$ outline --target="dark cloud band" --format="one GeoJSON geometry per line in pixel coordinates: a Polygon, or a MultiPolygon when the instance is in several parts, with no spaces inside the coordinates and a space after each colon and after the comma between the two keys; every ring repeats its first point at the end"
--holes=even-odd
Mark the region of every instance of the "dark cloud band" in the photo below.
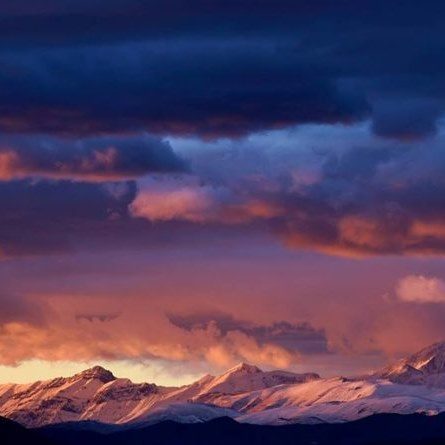
{"type": "Polygon", "coordinates": [[[404,140],[434,135],[437,129],[437,121],[445,109],[445,100],[443,51],[444,37],[439,17],[444,13],[442,1],[428,1],[420,6],[415,0],[391,2],[392,19],[388,20],[388,2],[378,1],[354,2],[304,1],[254,2],[247,0],[236,2],[165,2],[135,0],[128,2],[77,2],[46,2],[40,9],[25,0],[21,6],[5,7],[0,12],[0,40],[7,43],[0,48],[0,130],[11,132],[48,132],[73,135],[146,130],[154,133],[197,136],[206,138],[237,137],[254,132],[308,123],[349,123],[373,118],[375,134],[404,140]]]}
{"type": "Polygon", "coordinates": [[[97,182],[122,180],[139,177],[151,173],[169,173],[186,171],[186,163],[175,155],[169,144],[148,136],[138,137],[110,137],[70,140],[40,136],[25,137],[21,136],[0,138],[0,180],[6,181],[14,179],[22,179],[27,177],[97,182]]]}

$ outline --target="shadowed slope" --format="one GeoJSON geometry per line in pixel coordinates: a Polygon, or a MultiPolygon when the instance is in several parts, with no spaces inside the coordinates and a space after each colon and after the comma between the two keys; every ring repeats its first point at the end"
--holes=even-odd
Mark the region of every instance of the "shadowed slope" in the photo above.
{"type": "Polygon", "coordinates": [[[26,429],[17,423],[7,419],[0,417],[0,443],[3,445],[55,445],[55,442],[35,431],[26,429]]]}
{"type": "Polygon", "coordinates": [[[405,416],[393,414],[373,416],[353,422],[340,424],[299,425],[277,426],[265,426],[242,424],[228,418],[222,418],[199,424],[183,424],[167,421],[152,426],[106,434],[76,428],[75,424],[46,427],[40,430],[49,438],[65,445],[140,445],[144,444],[157,445],[265,445],[286,444],[305,445],[368,445],[399,444],[432,445],[445,443],[445,415],[429,416],[417,414],[405,416]]]}

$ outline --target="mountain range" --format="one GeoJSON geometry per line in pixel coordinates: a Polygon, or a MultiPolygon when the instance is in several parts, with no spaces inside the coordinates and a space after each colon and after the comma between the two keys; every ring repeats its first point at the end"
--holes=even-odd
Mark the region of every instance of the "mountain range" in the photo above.
{"type": "Polygon", "coordinates": [[[232,418],[238,423],[263,425],[312,424],[348,422],[381,413],[404,414],[424,413],[431,416],[445,411],[445,342],[435,344],[395,364],[366,376],[353,378],[349,377],[322,378],[316,373],[297,374],[286,371],[263,371],[255,366],[243,363],[218,376],[207,375],[192,384],[180,387],[165,387],[150,383],[133,383],[128,379],[115,377],[110,371],[97,366],[67,378],[59,378],[27,384],[0,384],[0,416],[13,420],[29,428],[39,427],[69,422],[79,422],[93,429],[113,431],[128,428],[141,428],[167,421],[189,424],[206,422],[219,418],[232,418]]]}

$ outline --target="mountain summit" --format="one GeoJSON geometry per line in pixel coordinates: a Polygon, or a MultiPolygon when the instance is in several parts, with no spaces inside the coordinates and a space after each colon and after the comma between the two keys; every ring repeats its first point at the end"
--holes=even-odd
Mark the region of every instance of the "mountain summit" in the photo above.
{"type": "Polygon", "coordinates": [[[297,374],[290,372],[278,370],[270,371],[263,371],[256,366],[245,363],[241,363],[219,376],[212,379],[205,385],[199,397],[200,401],[209,402],[213,395],[222,393],[227,394],[235,394],[250,391],[261,390],[281,384],[292,384],[301,383],[320,378],[318,374],[313,373],[297,374]]]}
{"type": "Polygon", "coordinates": [[[261,369],[256,366],[243,362],[242,362],[225,372],[227,373],[224,374],[228,374],[241,373],[250,374],[261,373],[262,371],[261,369]]]}
{"type": "Polygon", "coordinates": [[[92,379],[96,379],[104,383],[110,382],[117,379],[112,372],[100,366],[95,366],[90,368],[75,375],[74,377],[79,377],[87,380],[92,379]]]}
{"type": "Polygon", "coordinates": [[[441,386],[445,385],[445,342],[439,342],[425,348],[418,352],[406,358],[401,360],[394,365],[385,368],[374,375],[380,378],[384,378],[397,383],[412,384],[431,384],[435,386],[441,386]]]}

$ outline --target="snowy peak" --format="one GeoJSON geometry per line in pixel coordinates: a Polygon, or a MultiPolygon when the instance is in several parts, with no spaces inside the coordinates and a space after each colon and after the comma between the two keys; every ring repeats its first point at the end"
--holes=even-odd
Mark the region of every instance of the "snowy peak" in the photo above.
{"type": "Polygon", "coordinates": [[[312,380],[319,379],[319,375],[314,373],[300,374],[296,374],[291,372],[276,370],[278,371],[263,371],[256,366],[244,363],[240,364],[230,369],[221,375],[208,380],[198,395],[197,400],[209,402],[216,394],[237,394],[251,391],[262,390],[274,386],[282,384],[293,384],[306,382],[312,380]]]}
{"type": "Polygon", "coordinates": [[[436,343],[407,358],[406,360],[406,364],[411,367],[426,374],[436,374],[445,372],[445,342],[439,342],[441,343],[436,343]]]}
{"type": "Polygon", "coordinates": [[[385,368],[374,375],[380,378],[385,378],[397,383],[414,384],[434,384],[441,387],[445,382],[445,342],[439,342],[427,347],[416,353],[406,358],[401,360],[394,365],[385,368]]]}
{"type": "Polygon", "coordinates": [[[242,374],[246,375],[247,374],[253,374],[262,373],[263,371],[259,368],[253,365],[248,364],[243,362],[242,362],[225,372],[223,375],[227,375],[242,374]]]}
{"type": "Polygon", "coordinates": [[[116,377],[112,373],[112,372],[100,366],[95,366],[90,368],[75,375],[73,378],[78,378],[86,380],[93,380],[93,379],[101,381],[103,383],[107,383],[116,380],[116,377]]]}

